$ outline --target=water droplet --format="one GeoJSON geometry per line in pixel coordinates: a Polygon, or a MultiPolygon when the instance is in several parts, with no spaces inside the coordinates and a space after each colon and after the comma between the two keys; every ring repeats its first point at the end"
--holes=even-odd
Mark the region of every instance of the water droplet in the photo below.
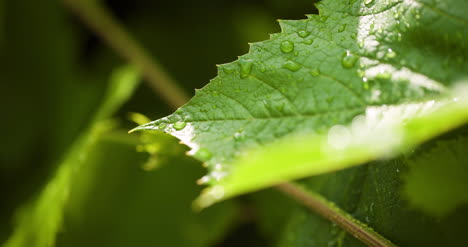
{"type": "Polygon", "coordinates": [[[382,71],[378,73],[375,78],[380,79],[390,79],[391,77],[391,73],[387,71],[382,71]]]}
{"type": "Polygon", "coordinates": [[[297,71],[302,68],[302,65],[296,62],[292,61],[288,60],[290,61],[287,61],[283,63],[282,67],[294,72],[297,71]]]}
{"type": "Polygon", "coordinates": [[[313,43],[313,40],[311,39],[307,39],[309,40],[306,40],[302,43],[309,45],[313,43]]]}
{"type": "Polygon", "coordinates": [[[299,32],[298,30],[298,36],[302,38],[305,38],[310,35],[310,32],[304,30],[300,30],[299,32]]]}
{"type": "Polygon", "coordinates": [[[253,65],[253,60],[251,59],[239,59],[240,72],[240,76],[241,78],[245,78],[249,76],[251,72],[253,65]]]}
{"type": "Polygon", "coordinates": [[[390,59],[395,58],[397,54],[390,48],[389,47],[385,56],[386,58],[390,59]]]}
{"type": "Polygon", "coordinates": [[[323,22],[327,21],[328,17],[329,16],[321,16],[319,20],[322,22],[323,22]]]}
{"type": "Polygon", "coordinates": [[[186,122],[179,121],[179,122],[174,123],[173,126],[174,129],[179,131],[180,130],[184,129],[186,126],[186,122]]]}
{"type": "Polygon", "coordinates": [[[229,67],[223,66],[223,71],[228,74],[232,74],[235,70],[234,69],[229,67]]]}
{"type": "Polygon", "coordinates": [[[348,24],[344,24],[342,25],[338,28],[338,32],[342,32],[346,29],[347,25],[348,24]]]}
{"type": "Polygon", "coordinates": [[[320,74],[320,70],[317,68],[315,68],[309,71],[309,73],[313,76],[319,76],[320,74]]]}
{"type": "Polygon", "coordinates": [[[290,41],[284,41],[280,44],[280,48],[282,52],[287,53],[292,52],[294,49],[294,43],[290,41]]]}
{"type": "Polygon", "coordinates": [[[363,83],[363,87],[365,90],[369,90],[370,86],[367,78],[365,77],[362,78],[363,83]]]}
{"type": "Polygon", "coordinates": [[[367,7],[368,6],[372,4],[374,0],[365,0],[364,3],[367,7]]]}
{"type": "Polygon", "coordinates": [[[204,161],[209,160],[212,156],[211,152],[209,151],[205,148],[200,148],[195,152],[193,156],[198,159],[204,161]]]}
{"type": "Polygon", "coordinates": [[[358,59],[358,57],[353,54],[348,50],[344,53],[344,54],[341,62],[343,67],[348,69],[354,67],[358,59]]]}
{"type": "Polygon", "coordinates": [[[359,49],[360,48],[363,48],[364,46],[364,41],[360,41],[358,44],[359,49]]]}
{"type": "Polygon", "coordinates": [[[161,130],[165,130],[165,129],[167,126],[167,124],[165,123],[160,123],[158,126],[159,129],[161,130]]]}
{"type": "Polygon", "coordinates": [[[239,131],[235,133],[234,136],[234,140],[239,141],[241,141],[245,139],[245,135],[243,131],[239,131]]]}

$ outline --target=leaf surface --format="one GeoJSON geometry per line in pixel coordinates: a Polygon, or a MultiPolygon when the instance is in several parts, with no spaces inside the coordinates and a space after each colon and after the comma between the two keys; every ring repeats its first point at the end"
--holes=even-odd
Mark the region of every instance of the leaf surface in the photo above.
{"type": "MultiPolygon", "coordinates": [[[[459,9],[467,9],[467,3],[458,1],[371,0],[359,1],[325,1],[318,3],[320,15],[310,15],[307,20],[279,21],[283,32],[271,35],[271,40],[252,44],[249,54],[240,57],[238,61],[218,67],[218,76],[202,89],[197,91],[193,99],[170,116],[139,127],[137,130],[163,130],[175,136],[192,149],[189,153],[207,164],[212,173],[200,180],[216,186],[223,183],[224,177],[237,169],[232,163],[247,150],[266,146],[279,138],[292,135],[301,136],[324,135],[338,125],[350,125],[357,115],[366,115],[374,109],[385,115],[393,109],[403,109],[400,113],[407,113],[404,106],[426,104],[446,93],[449,88],[466,77],[468,48],[465,41],[468,35],[467,21],[459,9]]],[[[285,175],[289,164],[275,165],[271,177],[256,175],[270,172],[266,166],[248,167],[232,184],[245,180],[247,189],[234,189],[230,187],[215,186],[206,193],[211,198],[198,201],[204,206],[230,195],[242,193],[269,185],[283,179],[291,179],[315,174],[313,163],[307,162],[308,167],[285,175]]],[[[431,135],[422,138],[413,136],[410,130],[405,141],[415,144],[462,124],[466,119],[463,111],[457,118],[461,119],[457,125],[447,128],[435,125],[431,135]]],[[[321,141],[313,141],[309,155],[315,157],[321,145],[321,141]]],[[[371,151],[364,159],[355,159],[351,164],[361,163],[379,156],[371,151]]],[[[332,170],[344,167],[343,162],[348,158],[353,159],[351,149],[346,155],[332,170]]],[[[402,124],[401,120],[397,116],[396,125],[402,124]]]]}

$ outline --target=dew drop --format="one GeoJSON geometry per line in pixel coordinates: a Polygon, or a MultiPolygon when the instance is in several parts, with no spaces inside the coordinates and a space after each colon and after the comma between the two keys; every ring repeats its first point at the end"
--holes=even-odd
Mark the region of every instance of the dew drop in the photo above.
{"type": "Polygon", "coordinates": [[[364,46],[364,41],[360,41],[358,44],[359,49],[360,48],[363,48],[364,46]]]}
{"type": "Polygon", "coordinates": [[[320,74],[320,70],[317,68],[315,68],[311,70],[310,71],[309,73],[313,76],[319,76],[320,74]]]}
{"type": "Polygon", "coordinates": [[[390,59],[395,58],[397,54],[390,48],[389,47],[385,56],[386,58],[390,59]]]}
{"type": "Polygon", "coordinates": [[[237,141],[241,141],[245,139],[245,133],[243,131],[239,131],[235,133],[234,136],[234,140],[237,141]]]}
{"type": "Polygon", "coordinates": [[[297,71],[302,68],[302,65],[296,62],[292,61],[288,60],[290,61],[287,61],[283,63],[282,67],[294,72],[297,71]]]}
{"type": "Polygon", "coordinates": [[[232,74],[235,70],[232,68],[224,66],[223,69],[224,72],[228,74],[232,74]]]}
{"type": "Polygon", "coordinates": [[[369,90],[370,87],[367,77],[363,77],[362,80],[363,84],[363,88],[366,90],[369,90]]]}
{"type": "Polygon", "coordinates": [[[195,152],[193,156],[198,159],[204,161],[209,160],[212,156],[211,152],[209,151],[205,148],[200,148],[195,152]]]}
{"type": "Polygon", "coordinates": [[[319,20],[322,22],[328,21],[326,20],[330,17],[326,16],[321,16],[319,20]]]}
{"type": "Polygon", "coordinates": [[[372,4],[374,0],[365,0],[364,3],[367,7],[368,6],[372,4]]]}
{"type": "Polygon", "coordinates": [[[241,59],[239,60],[240,72],[240,76],[241,78],[245,78],[249,76],[251,72],[253,65],[253,60],[251,59],[241,59]]]}
{"type": "Polygon", "coordinates": [[[348,50],[344,53],[342,60],[341,61],[343,67],[349,69],[353,67],[356,63],[358,59],[358,57],[353,54],[348,50]]]}
{"type": "Polygon", "coordinates": [[[391,73],[387,71],[382,71],[378,73],[375,78],[380,79],[390,79],[391,77],[391,73]]]}
{"type": "Polygon", "coordinates": [[[347,26],[348,25],[344,24],[342,25],[338,28],[338,32],[343,32],[346,28],[347,26]]]}
{"type": "Polygon", "coordinates": [[[167,124],[165,123],[160,123],[158,126],[159,129],[161,130],[165,130],[165,129],[167,126],[167,124]]]}
{"type": "Polygon", "coordinates": [[[290,41],[284,41],[280,44],[280,48],[282,52],[287,53],[292,52],[294,49],[294,43],[290,41]]]}
{"type": "Polygon", "coordinates": [[[310,32],[304,30],[300,30],[299,32],[298,30],[298,36],[302,38],[305,38],[310,35],[310,32]]]}
{"type": "Polygon", "coordinates": [[[309,40],[306,40],[302,43],[309,45],[313,43],[313,40],[311,39],[307,39],[309,40]]]}
{"type": "Polygon", "coordinates": [[[184,129],[186,126],[186,122],[179,121],[179,122],[174,123],[173,126],[174,129],[179,131],[180,130],[184,129]]]}

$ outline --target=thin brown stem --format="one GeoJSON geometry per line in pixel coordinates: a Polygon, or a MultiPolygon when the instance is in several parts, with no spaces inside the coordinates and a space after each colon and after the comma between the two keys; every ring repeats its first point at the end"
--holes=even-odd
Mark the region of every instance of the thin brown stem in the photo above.
{"type": "Polygon", "coordinates": [[[313,211],[336,224],[353,236],[367,245],[371,247],[396,247],[396,246],[363,223],[354,218],[324,198],[319,194],[307,191],[292,183],[284,183],[277,186],[278,189],[313,211]]]}
{"type": "Polygon", "coordinates": [[[93,0],[64,0],[65,4],[106,42],[118,53],[143,72],[143,74],[150,86],[159,95],[174,108],[179,107],[188,101],[189,97],[177,84],[162,68],[163,67],[147,54],[148,54],[124,29],[115,19],[112,15],[99,1],[93,0]]]}

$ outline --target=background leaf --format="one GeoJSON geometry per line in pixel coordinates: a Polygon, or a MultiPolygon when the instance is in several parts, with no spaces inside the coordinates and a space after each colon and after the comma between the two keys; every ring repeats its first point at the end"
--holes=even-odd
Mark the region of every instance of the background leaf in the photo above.
{"type": "Polygon", "coordinates": [[[5,247],[26,246],[50,246],[55,244],[55,237],[62,225],[64,210],[68,200],[71,187],[79,173],[89,152],[95,147],[95,143],[103,131],[110,127],[109,122],[104,122],[105,119],[110,117],[131,95],[139,80],[138,74],[132,69],[128,68],[124,70],[118,70],[110,84],[107,96],[104,98],[103,102],[89,128],[77,139],[63,159],[53,177],[44,187],[37,197],[22,207],[17,213],[16,226],[14,232],[4,245],[5,247]]]}
{"type": "Polygon", "coordinates": [[[404,177],[405,182],[404,191],[406,196],[411,204],[415,207],[420,208],[429,213],[439,217],[445,216],[452,212],[457,208],[468,203],[468,199],[465,191],[468,186],[466,179],[468,176],[466,166],[467,162],[465,150],[468,145],[466,136],[458,136],[460,137],[440,141],[427,148],[428,152],[423,152],[418,155],[414,155],[407,161],[409,169],[408,173],[404,177]]]}

